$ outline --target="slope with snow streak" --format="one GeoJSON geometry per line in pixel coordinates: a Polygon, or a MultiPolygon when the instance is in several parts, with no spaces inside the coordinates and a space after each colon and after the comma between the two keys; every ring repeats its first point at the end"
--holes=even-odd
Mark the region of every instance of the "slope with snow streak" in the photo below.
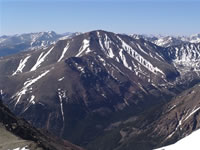
{"type": "MultiPolygon", "coordinates": [[[[106,56],[106,58],[112,59],[118,63],[122,64],[125,67],[137,76],[150,82],[151,81],[155,82],[155,76],[162,79],[159,80],[165,82],[165,81],[167,77],[167,80],[172,77],[172,78],[178,76],[178,72],[177,74],[171,74],[167,71],[172,71],[173,69],[176,73],[176,70],[171,68],[169,64],[167,63],[166,65],[166,60],[164,55],[160,52],[160,47],[157,46],[147,41],[141,40],[137,40],[128,36],[124,35],[116,34],[103,31],[96,31],[96,36],[94,40],[93,41],[98,39],[98,46],[102,53],[103,52],[106,56]]],[[[108,62],[104,60],[103,65],[108,64],[108,62]]]]}
{"type": "Polygon", "coordinates": [[[101,49],[107,57],[112,58],[116,57],[115,56],[114,52],[113,54],[113,49],[111,48],[113,44],[114,46],[115,44],[109,37],[106,33],[102,35],[101,35],[99,31],[97,31],[97,35],[99,44],[101,48],[101,49]]]}
{"type": "Polygon", "coordinates": [[[53,46],[47,53],[43,55],[43,51],[38,58],[36,63],[35,64],[31,69],[30,71],[35,71],[39,66],[40,68],[41,63],[45,61],[46,58],[51,52],[54,48],[53,46]]]}
{"type": "MultiPolygon", "coordinates": [[[[17,105],[20,100],[23,94],[24,96],[27,92],[32,90],[32,87],[31,86],[43,77],[48,73],[49,73],[50,70],[48,70],[46,71],[37,77],[36,78],[27,80],[24,84],[24,86],[20,91],[16,93],[16,94],[12,97],[16,99],[17,98],[15,105],[17,105]]],[[[33,102],[33,98],[34,99],[32,95],[30,102],[33,102]]]]}
{"type": "MultiPolygon", "coordinates": [[[[63,64],[68,59],[74,57],[78,58],[91,57],[95,60],[97,59],[101,61],[95,62],[87,62],[92,68],[98,72],[97,68],[93,67],[96,62],[99,65],[103,65],[103,68],[99,68],[102,70],[105,69],[105,72],[115,79],[118,82],[120,82],[121,78],[125,78],[129,80],[132,80],[134,84],[137,84],[137,88],[141,89],[141,90],[146,92],[144,89],[143,84],[148,85],[156,85],[158,82],[163,84],[167,82],[167,76],[168,72],[171,74],[178,75],[174,67],[166,62],[162,55],[159,55],[156,45],[146,42],[147,41],[136,40],[127,36],[99,30],[100,31],[94,31],[77,36],[71,39],[64,40],[58,41],[55,45],[51,45],[50,48],[30,52],[25,59],[15,60],[16,61],[21,61],[14,71],[13,75],[17,74],[17,73],[22,75],[25,73],[30,74],[29,78],[25,79],[28,81],[34,78],[32,74],[37,73],[38,69],[40,75],[41,71],[46,72],[45,68],[51,66],[55,67],[59,64],[63,64]],[[23,69],[26,65],[26,69],[27,72],[24,72],[23,69]],[[141,83],[139,82],[146,82],[147,83],[141,83]]],[[[35,99],[39,97],[35,94],[31,94],[27,91],[32,91],[32,81],[30,86],[26,81],[23,87],[18,86],[17,92],[12,94],[12,99],[14,98],[16,101],[15,106],[20,100],[22,95],[29,95],[26,100],[33,104],[35,103],[35,99]]],[[[76,66],[79,71],[83,74],[87,74],[87,71],[84,70],[85,66],[76,66]]],[[[62,75],[55,80],[61,84],[61,77],[64,78],[66,77],[62,75]]],[[[9,63],[13,62],[11,57],[9,63]]],[[[7,68],[3,66],[2,68],[7,68]]],[[[55,83],[56,86],[58,83],[55,83]]],[[[8,62],[4,63],[7,64],[8,62]]]]}
{"type": "Polygon", "coordinates": [[[63,121],[63,124],[65,120],[64,115],[63,104],[64,100],[67,100],[66,91],[61,90],[63,89],[58,89],[58,95],[60,103],[60,107],[63,121]]]}
{"type": "Polygon", "coordinates": [[[113,43],[114,44],[105,33],[105,37],[104,44],[105,46],[108,51],[107,50],[107,55],[111,58],[113,58],[115,56],[112,49],[110,45],[111,44],[113,43]]]}
{"type": "Polygon", "coordinates": [[[89,47],[90,45],[90,41],[88,39],[84,39],[82,43],[82,45],[79,50],[78,54],[76,54],[76,57],[79,57],[83,55],[83,52],[87,53],[91,51],[89,47]]]}
{"type": "Polygon", "coordinates": [[[59,62],[64,58],[65,54],[67,51],[69,47],[69,43],[68,42],[65,48],[64,48],[62,53],[60,57],[57,62],[59,62]]]}
{"type": "MultiPolygon", "coordinates": [[[[160,73],[164,75],[164,74],[159,68],[154,66],[146,59],[140,54],[130,45],[125,42],[119,35],[114,35],[119,41],[120,42],[114,41],[112,41],[107,34],[109,33],[107,33],[101,32],[97,31],[97,35],[99,42],[100,47],[109,58],[115,58],[119,63],[120,59],[121,61],[125,67],[132,71],[134,71],[133,68],[139,67],[136,65],[133,64],[135,63],[128,63],[127,60],[128,59],[126,55],[124,54],[126,53],[131,57],[138,62],[144,67],[150,71],[155,74],[160,73]],[[120,51],[119,52],[118,54],[114,54],[112,47],[118,47],[116,48],[120,51]],[[121,42],[121,44],[118,43],[121,42]],[[102,42],[103,41],[105,42],[102,42]]],[[[136,42],[137,44],[134,42],[131,43],[134,44],[138,50],[146,55],[152,57],[136,42]]],[[[158,57],[162,58],[161,56],[158,57]]]]}
{"type": "Polygon", "coordinates": [[[22,73],[23,70],[26,65],[26,63],[31,56],[29,54],[25,59],[21,59],[18,67],[14,73],[11,75],[16,75],[18,73],[22,73]]]}
{"type": "Polygon", "coordinates": [[[196,131],[195,131],[191,134],[180,140],[174,144],[160,148],[154,150],[199,150],[200,146],[200,141],[199,143],[200,135],[200,129],[196,131]]]}
{"type": "MultiPolygon", "coordinates": [[[[118,36],[116,37],[121,41],[123,49],[124,50],[132,57],[138,61],[139,63],[150,71],[155,74],[160,73],[164,75],[164,74],[158,67],[154,67],[150,62],[143,57],[137,52],[129,45],[118,36]]],[[[120,55],[122,59],[123,59],[122,55],[120,55]]],[[[141,47],[138,48],[141,50],[141,47]]],[[[142,52],[144,51],[143,49],[142,52]]],[[[120,54],[122,54],[121,52],[120,54]]],[[[125,66],[127,66],[126,64],[125,66]]]]}

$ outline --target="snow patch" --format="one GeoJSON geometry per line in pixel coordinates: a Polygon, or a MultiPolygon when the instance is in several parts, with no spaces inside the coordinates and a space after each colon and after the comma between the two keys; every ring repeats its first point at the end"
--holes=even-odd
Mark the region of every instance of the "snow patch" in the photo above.
{"type": "Polygon", "coordinates": [[[98,56],[99,60],[103,62],[103,66],[106,66],[106,63],[104,59],[99,55],[98,56]]]}
{"type": "Polygon", "coordinates": [[[102,93],[101,96],[104,96],[102,97],[107,98],[105,94],[102,93]]]}
{"type": "Polygon", "coordinates": [[[115,56],[111,47],[110,46],[111,42],[112,43],[108,36],[105,34],[105,37],[104,44],[107,50],[107,53],[108,57],[113,58],[115,56]]]}
{"type": "Polygon", "coordinates": [[[1,88],[0,92],[0,96],[4,95],[3,94],[3,90],[1,88]]]}
{"type": "Polygon", "coordinates": [[[32,95],[29,101],[30,103],[35,104],[35,100],[34,102],[35,97],[36,96],[32,95]]]}
{"type": "Polygon", "coordinates": [[[180,140],[174,144],[160,148],[154,150],[192,150],[190,149],[194,150],[198,150],[200,146],[199,137],[200,139],[200,130],[197,130],[195,131],[191,134],[180,140]]]}
{"type": "Polygon", "coordinates": [[[102,39],[98,31],[97,34],[99,41],[100,46],[103,51],[105,51],[102,41],[102,39]]]}
{"type": "Polygon", "coordinates": [[[63,99],[66,99],[67,98],[66,93],[67,92],[60,90],[62,89],[58,89],[58,96],[59,98],[61,111],[63,122],[63,124],[65,119],[64,116],[63,103],[63,99]]]}
{"type": "Polygon", "coordinates": [[[85,71],[83,67],[79,66],[77,68],[81,73],[85,73],[85,71]]]}
{"type": "Polygon", "coordinates": [[[53,46],[47,53],[43,55],[44,52],[41,53],[37,60],[35,65],[32,67],[30,71],[35,71],[39,66],[40,68],[41,63],[45,61],[45,59],[50,53],[54,48],[53,46]]]}
{"type": "Polygon", "coordinates": [[[27,147],[29,146],[25,146],[21,148],[20,147],[12,149],[7,149],[10,150],[31,150],[27,147]]]}
{"type": "Polygon", "coordinates": [[[129,63],[127,63],[125,55],[123,53],[123,49],[120,49],[120,50],[119,54],[122,61],[125,67],[129,69],[130,70],[132,70],[132,67],[127,64],[129,63]]]}
{"type": "Polygon", "coordinates": [[[84,39],[82,43],[82,45],[79,50],[78,54],[75,56],[78,57],[82,56],[83,52],[86,51],[86,53],[92,52],[91,51],[89,47],[90,45],[90,41],[86,39],[84,39]]]}
{"type": "Polygon", "coordinates": [[[49,70],[46,71],[37,77],[33,79],[29,79],[25,82],[24,83],[24,87],[11,98],[17,98],[17,100],[15,104],[15,107],[17,105],[20,100],[23,94],[24,96],[27,92],[28,91],[32,90],[32,87],[31,86],[43,77],[48,73],[51,71],[49,70]]]}
{"type": "Polygon", "coordinates": [[[105,34],[105,38],[104,41],[103,39],[104,43],[102,41],[102,37],[101,37],[99,32],[97,32],[97,35],[99,40],[99,44],[104,53],[109,57],[112,58],[115,56],[111,47],[112,42],[113,43],[107,35],[108,34],[105,34]]]}
{"type": "Polygon", "coordinates": [[[64,80],[65,77],[63,77],[59,79],[57,80],[60,81],[64,80]]]}
{"type": "Polygon", "coordinates": [[[12,75],[16,75],[18,73],[22,73],[23,70],[26,65],[26,63],[31,56],[29,54],[25,59],[21,59],[19,64],[16,70],[12,75]]]}
{"type": "Polygon", "coordinates": [[[199,110],[200,110],[200,107],[196,108],[197,107],[193,108],[192,112],[187,116],[185,117],[184,121],[185,121],[189,118],[195,113],[199,110]]]}
{"type": "Polygon", "coordinates": [[[144,51],[138,43],[137,46],[141,51],[147,55],[149,55],[145,50],[144,51]]]}
{"type": "Polygon", "coordinates": [[[170,111],[176,107],[176,105],[174,105],[168,110],[170,111]]]}
{"type": "Polygon", "coordinates": [[[57,62],[59,62],[63,59],[65,54],[67,51],[69,47],[69,43],[68,42],[65,48],[64,48],[62,53],[60,57],[57,62]]]}

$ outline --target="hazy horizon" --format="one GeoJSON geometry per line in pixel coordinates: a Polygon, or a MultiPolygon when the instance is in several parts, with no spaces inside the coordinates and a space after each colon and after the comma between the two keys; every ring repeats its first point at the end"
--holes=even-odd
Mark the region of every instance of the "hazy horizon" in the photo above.
{"type": "Polygon", "coordinates": [[[174,1],[170,0],[169,1],[147,0],[137,1],[139,0],[124,0],[126,1],[118,0],[116,1],[112,0],[104,1],[96,0],[73,0],[75,1],[67,0],[40,0],[42,1],[34,0],[0,0],[0,21],[1,19],[0,28],[0,36],[5,35],[10,35],[35,32],[54,31],[57,33],[74,32],[87,32],[100,29],[117,33],[134,34],[162,35],[186,36],[200,33],[199,29],[200,23],[198,9],[199,11],[200,1],[178,0],[174,1]]]}
{"type": "MultiPolygon", "coordinates": [[[[181,35],[165,34],[154,34],[138,33],[128,33],[118,32],[110,31],[101,29],[98,29],[89,31],[83,32],[76,31],[78,32],[76,33],[80,33],[83,34],[89,32],[95,31],[97,30],[101,30],[109,32],[112,32],[118,34],[125,34],[130,35],[134,34],[138,35],[153,36],[162,36],[160,37],[164,36],[162,37],[169,36],[177,37],[181,36],[179,37],[183,36],[188,37],[193,35],[200,34],[200,32],[194,33],[195,34],[185,35],[181,35]]],[[[26,34],[36,33],[45,32],[55,32],[57,34],[62,34],[71,33],[75,33],[77,32],[72,32],[68,31],[60,33],[53,30],[49,30],[45,31],[39,31],[31,32],[27,32],[12,34],[0,34],[0,37],[5,36],[12,36],[26,34]]]]}

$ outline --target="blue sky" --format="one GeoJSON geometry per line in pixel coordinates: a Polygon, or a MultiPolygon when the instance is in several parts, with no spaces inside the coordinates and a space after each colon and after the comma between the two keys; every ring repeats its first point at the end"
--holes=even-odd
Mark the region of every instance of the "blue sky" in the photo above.
{"type": "Polygon", "coordinates": [[[50,31],[52,30],[59,33],[68,32],[85,32],[100,29],[121,33],[153,34],[182,35],[188,35],[196,33],[200,33],[200,0],[0,0],[0,35],[5,35],[43,31],[50,31]]]}

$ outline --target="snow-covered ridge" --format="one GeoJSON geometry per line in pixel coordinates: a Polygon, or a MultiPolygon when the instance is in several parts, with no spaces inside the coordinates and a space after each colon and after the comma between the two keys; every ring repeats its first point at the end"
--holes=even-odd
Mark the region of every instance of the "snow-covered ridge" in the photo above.
{"type": "Polygon", "coordinates": [[[186,72],[192,71],[199,72],[200,70],[200,44],[193,44],[189,43],[191,44],[184,44],[177,46],[167,48],[166,51],[167,51],[169,56],[172,60],[173,63],[179,71],[183,74],[188,73],[186,72]]]}
{"type": "Polygon", "coordinates": [[[191,35],[190,38],[190,42],[193,43],[200,43],[200,34],[193,34],[195,35],[191,35]]]}

